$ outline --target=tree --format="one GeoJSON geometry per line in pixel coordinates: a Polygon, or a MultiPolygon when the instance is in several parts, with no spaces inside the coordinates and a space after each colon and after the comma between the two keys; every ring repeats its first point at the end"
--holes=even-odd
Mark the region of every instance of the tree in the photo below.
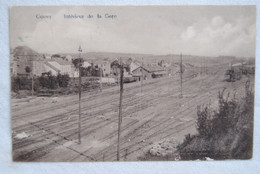
{"type": "Polygon", "coordinates": [[[55,58],[60,58],[62,56],[58,54],[55,54],[50,57],[55,58]]]}
{"type": "Polygon", "coordinates": [[[43,74],[39,79],[40,86],[45,87],[51,89],[56,89],[58,86],[58,82],[57,77],[53,76],[49,73],[47,73],[47,76],[43,74]]]}
{"type": "Polygon", "coordinates": [[[82,58],[75,58],[77,59],[73,59],[72,62],[76,68],[79,68],[79,64],[84,62],[82,58]]]}
{"type": "Polygon", "coordinates": [[[65,75],[58,74],[57,79],[58,83],[60,87],[67,87],[69,83],[70,78],[69,75],[65,74],[65,75]]]}
{"type": "Polygon", "coordinates": [[[29,73],[31,72],[31,68],[28,66],[26,66],[25,70],[28,74],[29,73]]]}

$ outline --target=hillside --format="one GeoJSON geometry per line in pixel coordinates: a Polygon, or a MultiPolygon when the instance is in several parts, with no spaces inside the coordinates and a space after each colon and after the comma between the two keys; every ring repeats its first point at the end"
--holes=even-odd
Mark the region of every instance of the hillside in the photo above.
{"type": "MultiPolygon", "coordinates": [[[[144,64],[156,63],[159,61],[163,60],[169,63],[179,63],[181,55],[179,54],[158,55],[148,54],[123,53],[101,52],[89,52],[87,53],[81,53],[81,57],[85,60],[91,62],[97,60],[106,60],[110,62],[120,58],[123,60],[121,61],[126,61],[130,58],[137,61],[142,62],[143,60],[144,64]]],[[[199,67],[204,66],[214,66],[219,63],[223,64],[227,64],[232,63],[239,61],[249,61],[249,59],[247,58],[237,58],[230,56],[213,57],[205,56],[200,56],[184,54],[183,53],[182,58],[183,63],[188,63],[195,66],[199,67]]],[[[19,46],[12,50],[12,53],[14,57],[21,56],[28,57],[26,58],[33,59],[41,59],[43,54],[47,55],[47,53],[45,53],[41,54],[26,46],[19,46]]],[[[74,58],[78,58],[79,54],[77,53],[59,53],[59,55],[64,56],[64,57],[69,55],[74,58]]]]}
{"type": "MultiPolygon", "coordinates": [[[[123,62],[124,61],[129,60],[127,59],[131,58],[140,62],[143,60],[144,63],[156,63],[161,60],[164,60],[169,63],[176,63],[180,62],[180,55],[174,54],[162,55],[142,54],[124,53],[120,53],[100,52],[90,52],[88,53],[82,53],[81,56],[84,60],[91,62],[100,59],[110,61],[121,58],[123,62]]],[[[208,64],[206,65],[211,66],[218,64],[220,62],[224,64],[234,61],[232,58],[228,57],[222,57],[220,60],[219,57],[198,56],[194,55],[187,55],[183,54],[182,57],[184,63],[189,63],[196,66],[204,66],[204,64],[208,64]]],[[[79,56],[78,54],[68,54],[75,58],[79,56]]],[[[69,55],[67,54],[60,54],[63,55],[69,55]]]]}

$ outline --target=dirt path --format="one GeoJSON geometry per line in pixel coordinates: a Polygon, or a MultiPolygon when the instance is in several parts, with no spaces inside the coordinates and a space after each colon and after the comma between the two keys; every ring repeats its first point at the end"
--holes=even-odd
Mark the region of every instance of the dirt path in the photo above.
{"type": "MultiPolygon", "coordinates": [[[[119,86],[104,89],[103,92],[83,93],[82,102],[82,120],[81,124],[82,130],[82,144],[77,144],[78,128],[78,95],[63,96],[58,98],[36,98],[17,100],[12,98],[13,155],[15,160],[23,161],[116,161],[117,125],[118,117],[119,86]],[[14,137],[23,133],[27,136],[21,139],[14,137]]],[[[168,138],[173,138],[180,142],[182,141],[185,134],[190,133],[196,133],[196,118],[197,106],[211,102],[213,106],[217,103],[217,94],[224,86],[229,91],[236,91],[239,95],[243,95],[243,84],[248,79],[244,78],[234,83],[223,82],[223,69],[218,67],[211,70],[208,75],[199,77],[195,71],[191,71],[184,73],[183,94],[183,98],[179,98],[180,91],[179,76],[167,77],[145,81],[141,93],[140,82],[126,84],[123,97],[123,120],[121,138],[121,159],[128,161],[137,160],[138,156],[142,155],[150,144],[168,138]]]]}

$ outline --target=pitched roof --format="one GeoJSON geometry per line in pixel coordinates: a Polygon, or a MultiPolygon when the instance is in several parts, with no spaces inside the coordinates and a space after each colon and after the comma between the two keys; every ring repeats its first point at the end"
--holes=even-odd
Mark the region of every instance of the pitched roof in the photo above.
{"type": "Polygon", "coordinates": [[[13,51],[15,57],[18,56],[39,56],[39,53],[38,53],[32,49],[26,46],[20,46],[16,47],[13,51]]]}
{"type": "Polygon", "coordinates": [[[157,66],[140,66],[138,67],[134,70],[132,71],[134,71],[139,68],[141,67],[142,68],[151,73],[153,72],[164,71],[166,71],[162,68],[157,66]]]}
{"type": "Polygon", "coordinates": [[[92,62],[94,62],[94,64],[109,64],[111,63],[105,60],[97,60],[92,62]]]}
{"type": "Polygon", "coordinates": [[[56,68],[56,67],[52,65],[48,62],[46,60],[45,64],[57,72],[60,72],[60,70],[56,68]]]}
{"type": "Polygon", "coordinates": [[[54,61],[61,65],[71,65],[71,63],[67,61],[60,58],[56,58],[52,60],[54,61]]]}

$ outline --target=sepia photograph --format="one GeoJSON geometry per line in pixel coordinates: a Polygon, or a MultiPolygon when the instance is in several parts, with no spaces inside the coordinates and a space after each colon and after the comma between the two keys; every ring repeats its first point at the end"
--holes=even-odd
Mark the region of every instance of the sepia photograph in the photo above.
{"type": "Polygon", "coordinates": [[[97,162],[126,161],[179,161],[246,160],[252,159],[253,151],[256,37],[256,5],[174,5],[130,6],[13,6],[9,8],[10,70],[10,90],[12,157],[13,162],[97,162]]]}

